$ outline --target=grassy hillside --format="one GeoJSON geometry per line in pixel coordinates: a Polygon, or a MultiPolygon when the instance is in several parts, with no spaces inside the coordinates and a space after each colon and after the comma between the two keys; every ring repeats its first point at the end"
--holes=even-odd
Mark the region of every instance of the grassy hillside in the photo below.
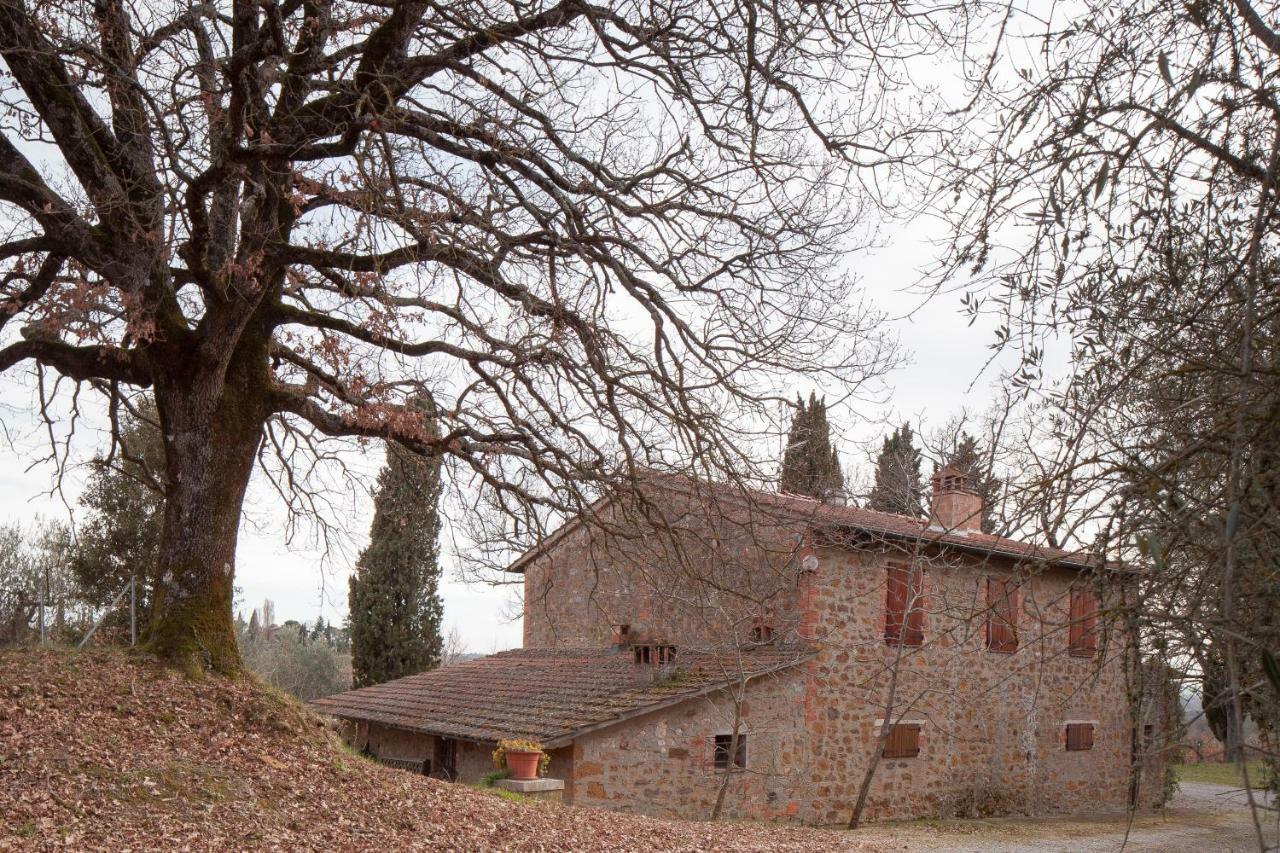
{"type": "MultiPolygon", "coordinates": [[[[1174,769],[1179,781],[1200,782],[1234,786],[1243,786],[1243,780],[1239,766],[1234,763],[1204,763],[1194,764],[1175,765],[1174,769]]],[[[1261,762],[1249,762],[1250,783],[1255,789],[1264,785],[1264,770],[1261,762]]]]}
{"type": "Polygon", "coordinates": [[[316,714],[254,682],[210,678],[196,683],[147,659],[118,651],[0,650],[0,849],[225,849],[358,850],[444,849],[467,850],[762,850],[881,849],[842,833],[760,825],[669,822],[561,806],[509,802],[488,793],[382,767],[349,752],[316,714]]]}

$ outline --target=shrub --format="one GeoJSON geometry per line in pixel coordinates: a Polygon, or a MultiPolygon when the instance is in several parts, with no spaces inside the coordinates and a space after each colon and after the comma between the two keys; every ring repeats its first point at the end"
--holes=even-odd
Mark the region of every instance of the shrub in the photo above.
{"type": "Polygon", "coordinates": [[[480,787],[490,788],[494,786],[496,782],[502,779],[509,778],[511,772],[504,767],[490,772],[481,777],[479,784],[480,787]]]}
{"type": "Polygon", "coordinates": [[[324,642],[312,642],[302,639],[297,631],[277,630],[270,637],[242,638],[242,651],[246,666],[269,684],[291,694],[301,700],[307,701],[349,689],[351,684],[350,657],[337,652],[324,642]]]}

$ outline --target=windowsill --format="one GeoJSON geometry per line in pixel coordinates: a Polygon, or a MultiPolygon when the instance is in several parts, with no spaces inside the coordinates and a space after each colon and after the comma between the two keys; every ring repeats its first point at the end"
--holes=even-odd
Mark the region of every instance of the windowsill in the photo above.
{"type": "Polygon", "coordinates": [[[1097,650],[1079,650],[1069,649],[1068,654],[1070,657],[1083,659],[1096,658],[1097,656],[1097,650]]]}
{"type": "Polygon", "coordinates": [[[1005,650],[1006,649],[996,649],[988,647],[984,650],[990,653],[1004,655],[1008,655],[1017,654],[1018,648],[1005,650]]]}

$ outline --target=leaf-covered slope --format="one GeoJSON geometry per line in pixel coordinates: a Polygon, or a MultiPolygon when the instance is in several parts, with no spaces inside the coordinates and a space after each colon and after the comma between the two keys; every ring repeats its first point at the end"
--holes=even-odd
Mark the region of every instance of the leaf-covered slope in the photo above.
{"type": "Polygon", "coordinates": [[[508,802],[484,792],[378,766],[346,750],[318,716],[252,683],[214,678],[194,682],[145,658],[114,652],[0,651],[0,849],[286,849],[629,850],[774,850],[869,849],[843,833],[772,826],[663,821],[580,808],[508,802]]]}

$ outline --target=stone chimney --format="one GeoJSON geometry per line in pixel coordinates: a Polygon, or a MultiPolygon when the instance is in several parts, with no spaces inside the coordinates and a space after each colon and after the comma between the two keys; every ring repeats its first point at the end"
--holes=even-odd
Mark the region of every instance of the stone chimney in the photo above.
{"type": "Polygon", "coordinates": [[[931,479],[932,491],[930,521],[931,525],[954,531],[980,531],[983,507],[982,499],[972,477],[951,466],[947,465],[935,471],[931,479]]]}

